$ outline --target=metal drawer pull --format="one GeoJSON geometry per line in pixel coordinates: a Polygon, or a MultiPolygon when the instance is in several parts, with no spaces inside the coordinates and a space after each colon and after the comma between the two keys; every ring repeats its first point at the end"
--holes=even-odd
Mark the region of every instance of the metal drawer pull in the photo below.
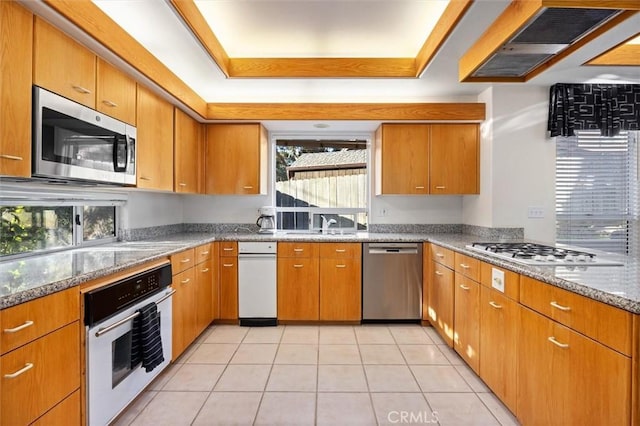
{"type": "Polygon", "coordinates": [[[559,342],[552,336],[547,339],[552,343],[559,347],[564,348],[569,348],[569,344],[564,344],[559,342]]]}
{"type": "Polygon", "coordinates": [[[335,249],[336,253],[345,253],[346,251],[346,249],[336,249],[336,251],[335,249]]]}
{"type": "Polygon", "coordinates": [[[294,248],[293,251],[296,252],[302,252],[305,250],[301,248],[294,248]]]}
{"type": "Polygon", "coordinates": [[[224,246],[223,251],[231,251],[235,250],[233,248],[225,247],[224,246]]]}
{"type": "Polygon", "coordinates": [[[141,180],[150,181],[151,179],[150,177],[142,176],[140,176],[139,179],[141,180]]]}
{"type": "Polygon", "coordinates": [[[109,100],[103,100],[102,103],[110,107],[118,107],[118,104],[115,103],[109,100]]]}
{"type": "Polygon", "coordinates": [[[182,187],[186,187],[188,185],[185,183],[179,183],[178,185],[182,187]]]}
{"type": "Polygon", "coordinates": [[[182,284],[186,284],[186,283],[190,282],[190,278],[188,278],[181,281],[182,284]]]}
{"type": "Polygon", "coordinates": [[[181,259],[180,263],[187,263],[191,261],[191,259],[189,258],[187,258],[182,260],[181,259]]]}
{"type": "Polygon", "coordinates": [[[502,309],[502,305],[500,305],[493,301],[491,301],[490,300],[489,305],[496,309],[502,309]]]}
{"type": "MultiPolygon", "coordinates": [[[[104,334],[137,317],[137,316],[141,314],[137,311],[136,312],[121,320],[115,323],[103,328],[99,328],[95,335],[97,338],[104,334]]],[[[176,290],[172,290],[171,292],[166,294],[162,298],[155,302],[157,306],[158,305],[176,293],[176,290]]]]}
{"type": "Polygon", "coordinates": [[[439,258],[444,258],[445,256],[443,254],[439,253],[435,253],[435,256],[439,258]]]}
{"type": "Polygon", "coordinates": [[[460,285],[460,289],[461,288],[466,291],[470,290],[470,287],[464,285],[460,285]]]}
{"type": "Polygon", "coordinates": [[[243,186],[243,189],[248,189],[246,190],[250,189],[253,189],[253,186],[243,186]]]}
{"type": "Polygon", "coordinates": [[[439,271],[435,271],[435,274],[439,276],[443,276],[443,273],[439,271]]]}
{"type": "Polygon", "coordinates": [[[571,309],[570,307],[559,305],[557,302],[553,301],[549,303],[551,304],[550,305],[554,307],[563,311],[570,311],[571,309]]]}
{"type": "Polygon", "coordinates": [[[447,187],[443,186],[435,186],[436,189],[444,189],[447,187]]]}
{"type": "Polygon", "coordinates": [[[14,333],[24,329],[33,325],[34,323],[33,321],[29,320],[28,320],[23,324],[14,328],[8,329],[4,329],[4,332],[7,333],[14,333]]]}
{"type": "Polygon", "coordinates": [[[337,266],[336,264],[336,268],[346,268],[346,265],[342,264],[338,264],[337,266]]]}
{"type": "Polygon", "coordinates": [[[200,271],[203,273],[209,272],[210,269],[208,268],[206,268],[200,271]]]}
{"type": "Polygon", "coordinates": [[[208,255],[210,252],[209,251],[205,251],[200,254],[203,256],[208,255]]]}
{"type": "Polygon", "coordinates": [[[293,264],[294,268],[301,268],[305,265],[301,264],[294,264],[294,266],[293,264]]]}
{"type": "Polygon", "coordinates": [[[13,373],[9,374],[5,374],[4,377],[9,379],[14,378],[33,368],[34,364],[32,363],[26,363],[24,367],[21,369],[13,373]]]}
{"type": "Polygon", "coordinates": [[[23,159],[23,157],[11,155],[6,154],[2,154],[1,153],[0,158],[2,158],[10,160],[22,161],[23,159]]]}
{"type": "Polygon", "coordinates": [[[425,189],[425,187],[423,186],[416,186],[415,189],[425,189]]]}
{"type": "Polygon", "coordinates": [[[223,264],[223,267],[232,267],[235,265],[233,264],[223,264]]]}
{"type": "Polygon", "coordinates": [[[91,90],[88,89],[84,87],[77,85],[72,85],[72,88],[78,92],[84,94],[88,94],[92,93],[91,90]]]}
{"type": "Polygon", "coordinates": [[[469,269],[472,268],[468,265],[461,263],[460,266],[461,268],[465,269],[469,269]]]}

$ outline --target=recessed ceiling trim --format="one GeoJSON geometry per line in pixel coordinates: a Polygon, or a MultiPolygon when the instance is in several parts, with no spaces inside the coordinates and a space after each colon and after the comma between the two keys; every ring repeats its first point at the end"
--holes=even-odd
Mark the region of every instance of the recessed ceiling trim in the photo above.
{"type": "Polygon", "coordinates": [[[187,26],[227,77],[254,78],[417,78],[424,70],[472,4],[474,0],[450,0],[447,7],[415,58],[229,58],[224,48],[220,43],[193,0],[170,0],[170,2],[187,26]]]}
{"type": "Polygon", "coordinates": [[[412,120],[455,121],[470,121],[479,122],[485,120],[485,103],[209,103],[208,108],[207,119],[212,120],[412,120]]]}
{"type": "Polygon", "coordinates": [[[522,81],[527,81],[569,55],[578,49],[635,14],[640,7],[640,2],[623,0],[619,1],[595,2],[587,0],[513,0],[505,10],[462,57],[459,62],[459,81],[464,82],[480,82],[503,81],[515,78],[522,78],[522,81]],[[564,8],[611,9],[623,11],[607,20],[558,53],[550,57],[522,75],[514,76],[496,75],[494,80],[490,80],[488,75],[475,76],[479,69],[487,63],[515,38],[530,23],[547,8],[564,8]]]}
{"type": "Polygon", "coordinates": [[[616,66],[640,66],[640,44],[631,44],[629,41],[639,37],[640,32],[629,39],[598,56],[587,62],[583,65],[616,66]]]}

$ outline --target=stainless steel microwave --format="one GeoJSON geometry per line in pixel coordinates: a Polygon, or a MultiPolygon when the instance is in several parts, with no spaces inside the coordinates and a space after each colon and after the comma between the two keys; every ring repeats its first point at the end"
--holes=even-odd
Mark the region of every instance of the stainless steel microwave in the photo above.
{"type": "Polygon", "coordinates": [[[122,185],[136,185],[136,128],[80,104],[36,86],[33,87],[33,176],[56,179],[86,181],[122,185]]]}

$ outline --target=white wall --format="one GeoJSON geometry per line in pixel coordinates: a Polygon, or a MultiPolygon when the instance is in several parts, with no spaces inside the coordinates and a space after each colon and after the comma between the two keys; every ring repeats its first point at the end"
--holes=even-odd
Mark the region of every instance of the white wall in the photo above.
{"type": "Polygon", "coordinates": [[[483,127],[483,146],[481,152],[481,197],[465,197],[463,204],[463,216],[465,223],[496,227],[524,227],[525,237],[536,240],[551,242],[555,240],[555,142],[546,136],[546,125],[548,105],[548,87],[528,87],[509,85],[500,85],[486,91],[478,98],[487,103],[487,119],[483,127]],[[542,207],[544,211],[544,219],[528,219],[529,206],[542,207]]]}
{"type": "Polygon", "coordinates": [[[273,205],[272,204],[270,195],[251,196],[215,196],[193,195],[184,195],[183,200],[184,206],[183,210],[185,223],[253,223],[258,219],[258,207],[273,205]]]}
{"type": "Polygon", "coordinates": [[[183,201],[181,195],[170,193],[160,193],[140,191],[130,191],[128,195],[128,201],[122,212],[121,223],[123,229],[132,229],[166,225],[179,224],[184,222],[183,209],[183,201]]]}

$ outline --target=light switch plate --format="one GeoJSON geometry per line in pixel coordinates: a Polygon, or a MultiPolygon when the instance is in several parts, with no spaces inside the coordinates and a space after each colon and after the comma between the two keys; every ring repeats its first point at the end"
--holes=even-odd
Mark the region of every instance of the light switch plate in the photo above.
{"type": "Polygon", "coordinates": [[[540,219],[544,218],[544,209],[543,207],[535,206],[529,206],[528,209],[528,218],[536,219],[540,219]]]}
{"type": "Polygon", "coordinates": [[[505,276],[504,271],[494,268],[492,268],[492,279],[491,283],[493,288],[503,293],[505,289],[504,274],[505,276]]]}

